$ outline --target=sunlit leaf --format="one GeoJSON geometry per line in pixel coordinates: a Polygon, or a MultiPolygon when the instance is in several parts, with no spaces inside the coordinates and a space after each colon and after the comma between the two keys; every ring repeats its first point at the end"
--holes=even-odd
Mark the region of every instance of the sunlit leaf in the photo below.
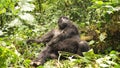
{"type": "Polygon", "coordinates": [[[113,4],[114,3],[115,4],[120,3],[120,0],[111,0],[113,4]]]}
{"type": "Polygon", "coordinates": [[[114,7],[110,5],[105,5],[107,6],[103,6],[107,8],[114,9],[114,7]]]}
{"type": "Polygon", "coordinates": [[[113,11],[107,11],[108,15],[109,14],[113,13],[113,11]]]}
{"type": "Polygon", "coordinates": [[[100,30],[94,30],[99,34],[100,32],[100,30]]]}
{"type": "Polygon", "coordinates": [[[101,64],[102,63],[104,59],[102,58],[100,58],[95,61],[99,64],[101,64]]]}
{"type": "Polygon", "coordinates": [[[109,67],[109,65],[105,64],[100,64],[101,67],[109,67]]]}
{"type": "Polygon", "coordinates": [[[17,10],[21,8],[18,6],[15,7],[16,11],[17,10]]]}
{"type": "Polygon", "coordinates": [[[103,1],[96,1],[95,3],[99,5],[102,5],[103,3],[103,1]]]}
{"type": "Polygon", "coordinates": [[[22,22],[17,18],[12,21],[11,22],[9,25],[9,27],[20,26],[22,25],[22,22]]]}
{"type": "Polygon", "coordinates": [[[94,39],[93,41],[92,39],[89,43],[89,45],[91,45],[95,43],[94,39]]]}
{"type": "Polygon", "coordinates": [[[88,21],[85,23],[89,25],[91,23],[88,21]]]}
{"type": "Polygon", "coordinates": [[[20,14],[19,17],[24,20],[31,22],[35,21],[34,20],[34,16],[28,13],[23,13],[25,14],[20,14]]]}
{"type": "Polygon", "coordinates": [[[49,5],[45,3],[43,3],[42,6],[45,11],[47,9],[50,8],[50,5],[49,5]]]}
{"type": "Polygon", "coordinates": [[[109,53],[112,54],[116,54],[117,52],[113,50],[109,53]]]}
{"type": "Polygon", "coordinates": [[[7,12],[6,11],[6,9],[4,7],[1,11],[0,9],[0,14],[7,12]]]}
{"type": "Polygon", "coordinates": [[[2,46],[6,46],[7,45],[5,41],[2,41],[0,42],[2,46]]]}
{"type": "Polygon", "coordinates": [[[91,50],[90,50],[87,52],[83,52],[84,56],[86,56],[86,57],[91,59],[92,58],[96,58],[98,55],[95,54],[92,48],[91,50]]]}
{"type": "Polygon", "coordinates": [[[35,1],[33,0],[25,0],[29,2],[35,1]]]}
{"type": "Polygon", "coordinates": [[[0,32],[0,36],[4,34],[1,29],[0,32]]]}
{"type": "Polygon", "coordinates": [[[115,64],[115,62],[111,61],[106,61],[107,64],[112,65],[110,64],[115,64]]]}
{"type": "Polygon", "coordinates": [[[108,35],[104,32],[105,33],[101,33],[99,37],[100,41],[104,41],[104,40],[107,36],[105,35],[108,35]]]}
{"type": "Polygon", "coordinates": [[[22,4],[22,2],[20,3],[21,5],[21,11],[33,11],[35,7],[35,5],[33,4],[28,3],[22,4]]]}

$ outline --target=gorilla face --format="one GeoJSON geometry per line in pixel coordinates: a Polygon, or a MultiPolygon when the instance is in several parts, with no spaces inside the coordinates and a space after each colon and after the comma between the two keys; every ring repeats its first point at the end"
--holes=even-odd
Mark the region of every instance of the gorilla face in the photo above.
{"type": "Polygon", "coordinates": [[[60,23],[58,24],[59,28],[59,29],[63,30],[67,25],[67,23],[60,23]]]}
{"type": "Polygon", "coordinates": [[[60,28],[61,30],[65,28],[70,20],[66,17],[60,17],[58,21],[59,30],[60,28]]]}

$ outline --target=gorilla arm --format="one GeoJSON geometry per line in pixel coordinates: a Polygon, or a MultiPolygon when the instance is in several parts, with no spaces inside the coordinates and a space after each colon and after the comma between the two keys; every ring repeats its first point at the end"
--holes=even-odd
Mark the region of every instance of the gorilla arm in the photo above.
{"type": "Polygon", "coordinates": [[[41,37],[42,38],[36,39],[31,39],[27,40],[27,44],[32,43],[39,43],[37,44],[42,43],[47,43],[48,42],[53,38],[54,34],[54,30],[49,31],[47,34],[46,34],[41,37]]]}
{"type": "Polygon", "coordinates": [[[54,44],[59,42],[60,41],[64,40],[64,39],[73,37],[74,36],[79,35],[78,31],[76,27],[72,27],[68,28],[67,27],[63,30],[62,30],[60,34],[50,40],[47,45],[51,45],[50,46],[54,44]]]}

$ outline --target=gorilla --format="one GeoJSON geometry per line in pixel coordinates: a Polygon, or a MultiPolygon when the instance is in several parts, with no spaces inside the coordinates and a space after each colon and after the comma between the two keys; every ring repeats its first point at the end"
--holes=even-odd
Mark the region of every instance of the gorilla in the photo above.
{"type": "Polygon", "coordinates": [[[59,55],[58,51],[63,51],[72,53],[77,54],[81,56],[83,56],[83,53],[81,52],[87,52],[90,48],[87,43],[86,41],[81,41],[80,39],[79,32],[77,28],[68,17],[63,16],[59,18],[58,21],[58,29],[54,29],[50,31],[46,34],[41,37],[42,38],[36,39],[28,39],[27,41],[28,45],[30,43],[44,43],[46,46],[44,50],[40,52],[40,53],[36,59],[31,62],[31,65],[36,66],[34,67],[44,64],[46,62],[47,58],[56,59],[57,59],[59,55]]]}

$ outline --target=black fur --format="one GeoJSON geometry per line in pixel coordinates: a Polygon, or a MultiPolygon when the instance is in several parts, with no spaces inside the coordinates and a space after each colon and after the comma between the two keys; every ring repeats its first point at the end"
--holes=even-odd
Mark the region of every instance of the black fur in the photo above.
{"type": "Polygon", "coordinates": [[[58,55],[58,51],[64,51],[73,53],[77,54],[81,56],[83,56],[82,52],[85,52],[89,50],[89,47],[86,41],[81,41],[79,35],[78,29],[77,28],[68,18],[63,16],[64,17],[60,17],[58,21],[58,27],[60,28],[52,30],[43,36],[42,38],[38,39],[30,39],[26,42],[29,43],[34,42],[38,43],[42,43],[46,44],[46,45],[45,49],[41,52],[37,58],[31,62],[31,65],[36,66],[43,64],[44,64],[47,58],[58,58],[59,54],[58,55]]]}

